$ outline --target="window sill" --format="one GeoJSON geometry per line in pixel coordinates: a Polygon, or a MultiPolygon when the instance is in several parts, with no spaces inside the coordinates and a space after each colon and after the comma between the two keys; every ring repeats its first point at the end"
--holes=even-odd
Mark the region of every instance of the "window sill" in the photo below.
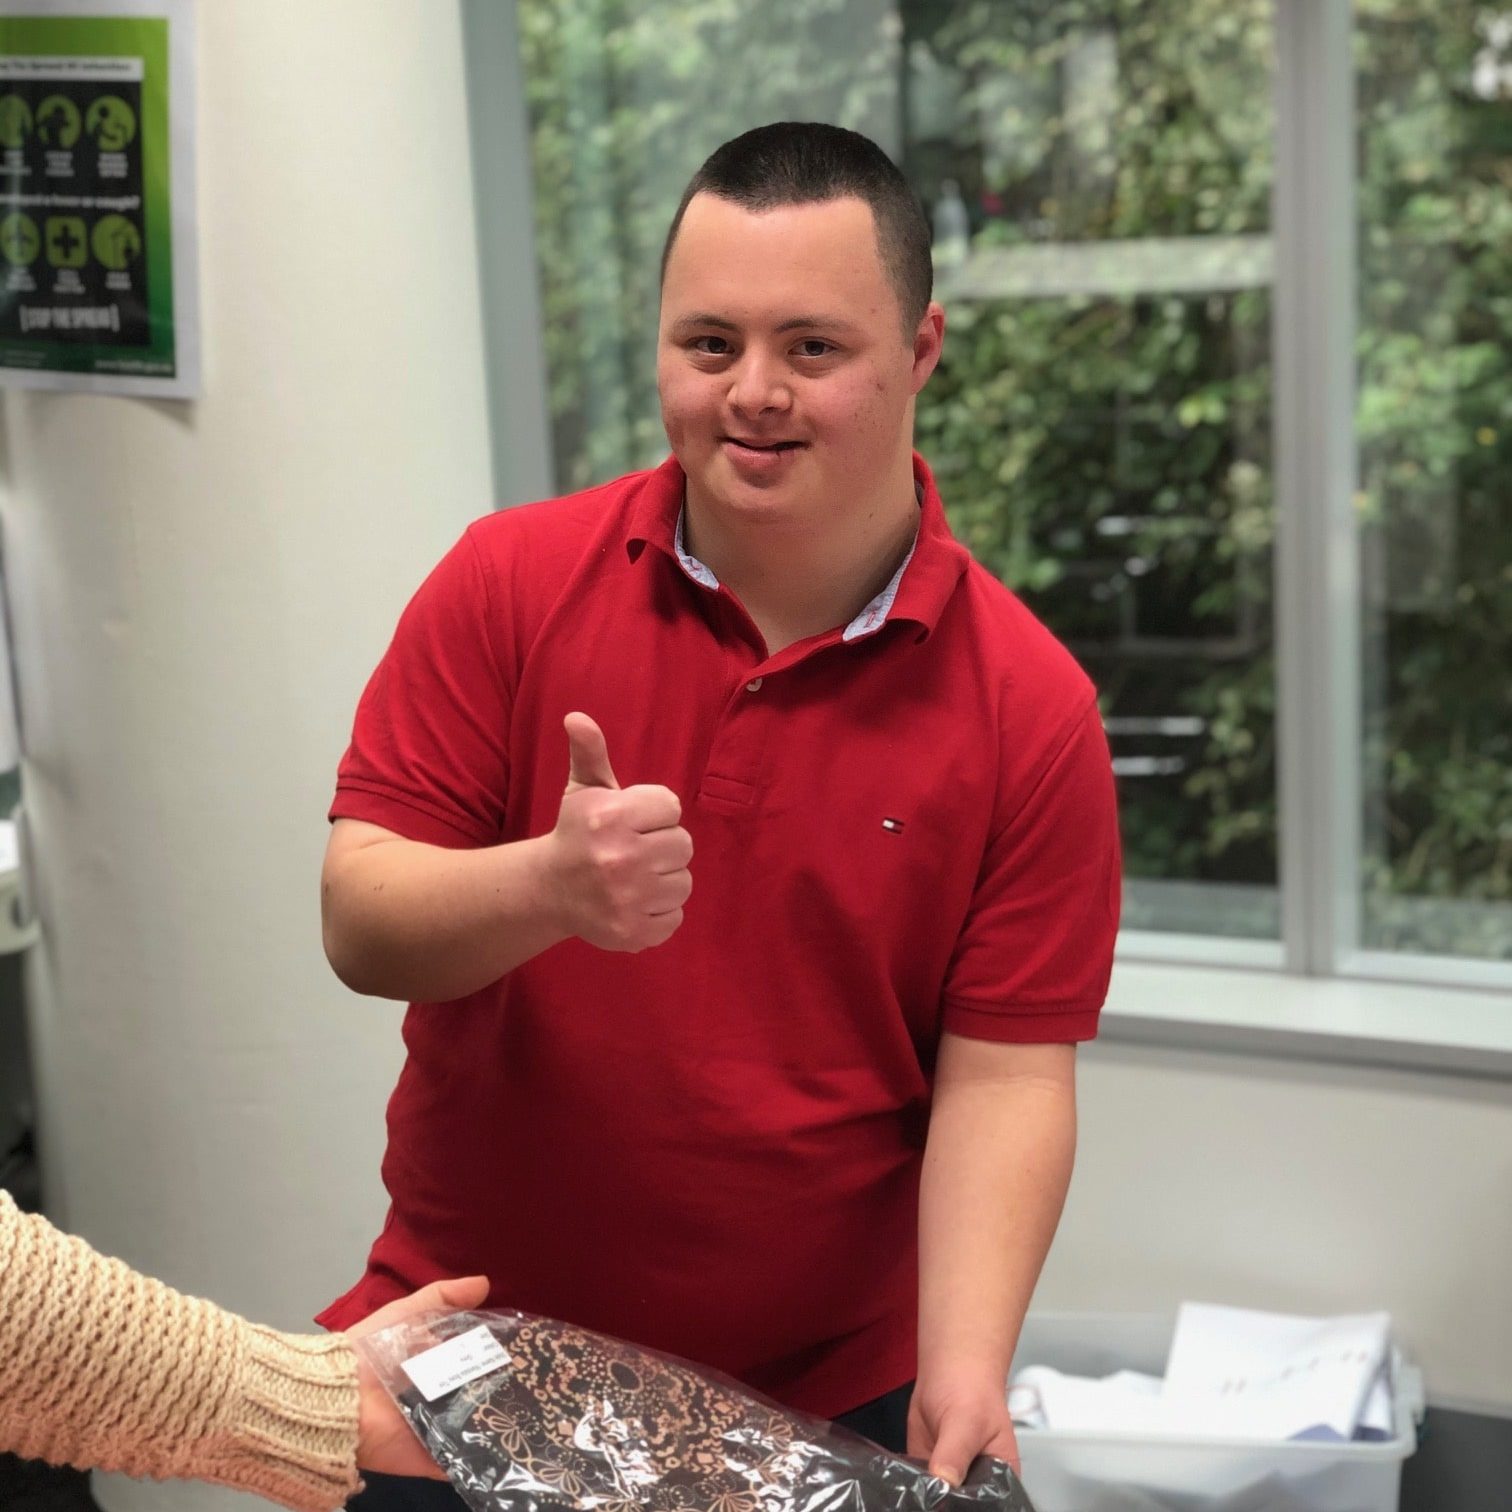
{"type": "Polygon", "coordinates": [[[1304,978],[1265,970],[1123,959],[1116,963],[1100,1036],[1110,1042],[1155,1044],[1301,1059],[1383,1066],[1484,1077],[1512,1078],[1512,995],[1453,987],[1343,979],[1304,978]]]}

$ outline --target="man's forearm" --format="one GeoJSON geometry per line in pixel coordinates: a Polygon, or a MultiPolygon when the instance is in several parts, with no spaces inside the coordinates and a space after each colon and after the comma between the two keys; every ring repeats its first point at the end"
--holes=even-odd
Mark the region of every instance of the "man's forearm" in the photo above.
{"type": "Polygon", "coordinates": [[[945,1374],[955,1381],[975,1380],[1002,1389],[1025,1312],[1059,1220],[1073,1165],[1076,1131],[1073,1046],[1012,1047],[981,1044],[946,1036],[941,1049],[920,1193],[920,1381],[945,1374]]]}
{"type": "Polygon", "coordinates": [[[569,935],[547,881],[547,836],[480,849],[456,850],[390,837],[328,857],[322,880],[322,919],[326,953],[339,977],[356,992],[404,1001],[445,1002],[476,992],[569,935]]]}

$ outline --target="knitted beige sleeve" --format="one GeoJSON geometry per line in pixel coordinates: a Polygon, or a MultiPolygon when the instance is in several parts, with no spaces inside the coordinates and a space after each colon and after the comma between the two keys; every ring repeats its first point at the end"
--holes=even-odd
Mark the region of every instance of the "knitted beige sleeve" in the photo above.
{"type": "Polygon", "coordinates": [[[344,1336],[291,1336],[253,1325],[207,1302],[184,1296],[19,1210],[0,1191],[0,1450],[61,1464],[120,1471],[136,1477],[198,1479],[250,1491],[304,1512],[323,1512],[341,1506],[361,1485],[356,1470],[358,1395],[355,1356],[344,1336]]]}

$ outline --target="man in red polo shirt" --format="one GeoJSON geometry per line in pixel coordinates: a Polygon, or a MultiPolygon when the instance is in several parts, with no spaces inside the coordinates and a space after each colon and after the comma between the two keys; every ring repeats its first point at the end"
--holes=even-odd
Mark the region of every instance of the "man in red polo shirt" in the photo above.
{"type": "MultiPolygon", "coordinates": [[[[359,1283],[321,1316],[338,1327],[437,1277],[486,1272],[494,1302],[567,1319],[719,1367],[790,1405],[847,1421],[957,1479],[979,1451],[1017,1459],[1003,1384],[1021,1321],[1057,1222],[1074,1158],[1074,1044],[1094,1035],[1108,979],[1120,890],[1111,768],[1091,685],[1050,634],[951,537],[930,470],[911,450],[915,397],[939,360],[945,316],[932,294],[928,227],[904,179],[872,142],[834,127],[786,123],[750,132],[718,149],[688,186],[664,255],[658,374],[671,458],[655,470],[477,521],[419,590],[363,697],[339,779],[323,885],[326,948],[354,990],[407,1001],[407,1062],[389,1107],[388,1218],[359,1283]]],[[[441,1506],[445,1490],[391,1482],[366,1492],[362,1508],[441,1506]]]]}

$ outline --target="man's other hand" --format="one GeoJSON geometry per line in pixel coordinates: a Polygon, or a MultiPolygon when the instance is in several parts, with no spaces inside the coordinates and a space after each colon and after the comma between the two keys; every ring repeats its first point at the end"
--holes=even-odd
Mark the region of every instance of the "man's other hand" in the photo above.
{"type": "Polygon", "coordinates": [[[930,1473],[959,1486],[977,1455],[986,1454],[1008,1462],[1017,1474],[1021,1464],[1012,1421],[1006,1405],[1006,1381],[977,1376],[931,1382],[922,1375],[912,1396],[908,1427],[908,1454],[927,1460],[930,1473]]]}
{"type": "Polygon", "coordinates": [[[681,805],[676,793],[660,785],[618,786],[601,729],[587,714],[573,712],[564,721],[569,747],[569,778],[551,841],[553,892],[566,932],[605,950],[636,952],[665,942],[683,922],[683,907],[691,893],[692,839],[680,823],[681,805]]]}

